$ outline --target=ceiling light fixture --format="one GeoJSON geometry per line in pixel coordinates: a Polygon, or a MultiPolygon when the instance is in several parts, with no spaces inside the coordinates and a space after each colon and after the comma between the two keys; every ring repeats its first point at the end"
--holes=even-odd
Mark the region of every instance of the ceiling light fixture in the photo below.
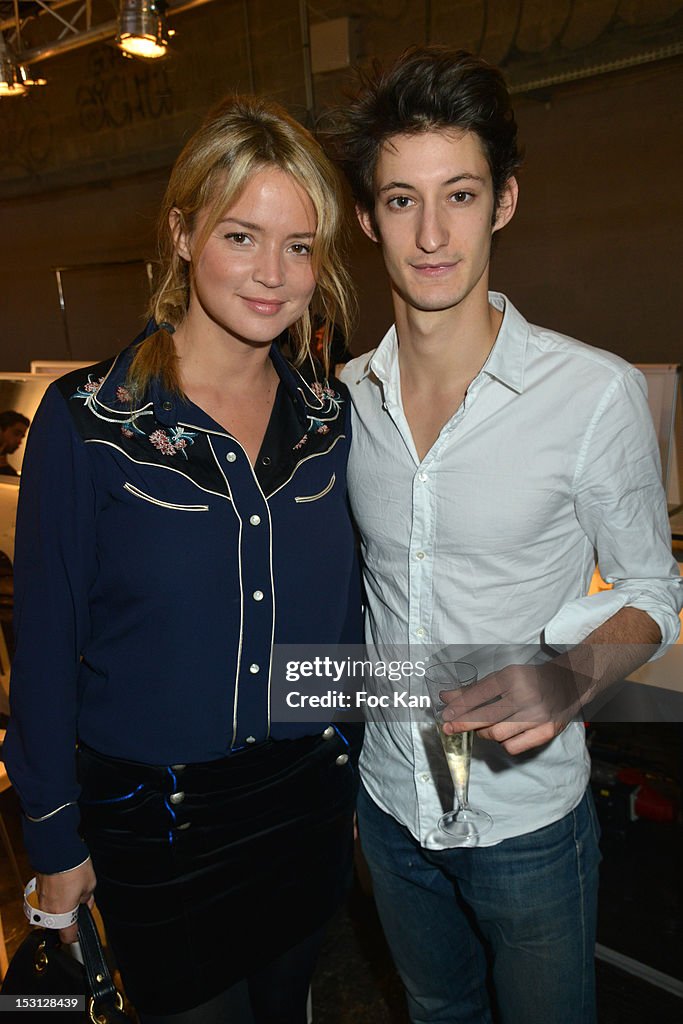
{"type": "Polygon", "coordinates": [[[21,67],[18,63],[12,49],[0,31],[0,96],[20,96],[25,94],[27,90],[27,83],[23,80],[21,67]]]}
{"type": "Polygon", "coordinates": [[[27,65],[21,63],[18,67],[18,71],[22,82],[25,87],[44,86],[47,84],[47,80],[43,78],[35,78],[27,65]]]}
{"type": "Polygon", "coordinates": [[[121,0],[119,23],[119,32],[116,38],[116,44],[126,55],[152,59],[160,58],[167,54],[169,39],[173,32],[168,29],[166,18],[167,0],[121,0]]]}

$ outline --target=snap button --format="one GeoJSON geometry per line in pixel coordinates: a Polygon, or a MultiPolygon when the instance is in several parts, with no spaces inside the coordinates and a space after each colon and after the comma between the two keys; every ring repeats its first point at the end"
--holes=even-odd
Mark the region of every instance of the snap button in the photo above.
{"type": "Polygon", "coordinates": [[[228,462],[232,463],[236,461],[237,457],[236,453],[231,451],[227,453],[226,458],[228,462]]]}
{"type": "Polygon", "coordinates": [[[335,734],[335,730],[331,725],[325,728],[321,736],[326,740],[331,739],[335,734]]]}
{"type": "Polygon", "coordinates": [[[416,554],[416,559],[421,560],[425,558],[425,552],[423,551],[418,551],[416,554]]]}
{"type": "Polygon", "coordinates": [[[256,514],[255,514],[251,516],[249,521],[251,525],[256,526],[260,524],[261,520],[260,516],[256,514]]]}
{"type": "Polygon", "coordinates": [[[173,404],[169,401],[163,401],[162,406],[163,410],[167,411],[171,411],[173,407],[173,404]]]}
{"type": "Polygon", "coordinates": [[[172,804],[177,805],[183,802],[185,798],[185,792],[179,791],[171,794],[169,798],[172,804]]]}
{"type": "Polygon", "coordinates": [[[249,670],[251,674],[256,674],[260,671],[260,667],[259,665],[254,663],[255,664],[251,664],[249,670]]]}
{"type": "Polygon", "coordinates": [[[252,596],[255,601],[259,601],[263,600],[264,595],[262,591],[258,590],[257,590],[255,591],[254,591],[252,596]]]}
{"type": "Polygon", "coordinates": [[[267,466],[271,465],[271,458],[267,456],[265,456],[261,461],[262,465],[267,466]]]}
{"type": "Polygon", "coordinates": [[[342,766],[348,763],[349,758],[347,754],[341,754],[337,756],[335,762],[337,766],[342,766]]]}
{"type": "Polygon", "coordinates": [[[248,736],[246,739],[246,743],[251,744],[255,743],[256,742],[256,738],[252,736],[248,736]]]}

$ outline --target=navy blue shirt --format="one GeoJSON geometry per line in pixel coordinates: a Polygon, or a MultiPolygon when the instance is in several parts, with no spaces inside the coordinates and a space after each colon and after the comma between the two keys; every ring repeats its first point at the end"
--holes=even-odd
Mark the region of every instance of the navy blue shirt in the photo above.
{"type": "Polygon", "coordinates": [[[306,379],[272,345],[271,358],[280,379],[271,418],[254,468],[239,442],[198,407],[154,382],[143,400],[133,406],[125,382],[134,347],[112,360],[70,373],[50,386],[31,426],[23,466],[16,540],[15,583],[16,650],[12,672],[12,712],[5,749],[7,768],[24,807],[27,851],[36,870],[53,873],[79,864],[88,853],[78,835],[78,791],[74,753],[77,739],[110,756],[157,765],[209,761],[259,742],[321,731],[322,725],[271,722],[271,662],[274,644],[360,643],[361,625],[358,570],[346,493],[346,467],[350,438],[350,411],[344,384],[306,379]]]}

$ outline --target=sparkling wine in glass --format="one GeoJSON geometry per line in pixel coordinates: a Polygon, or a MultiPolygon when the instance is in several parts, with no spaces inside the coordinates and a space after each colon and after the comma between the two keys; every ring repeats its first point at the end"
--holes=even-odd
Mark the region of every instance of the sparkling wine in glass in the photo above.
{"type": "Polygon", "coordinates": [[[455,808],[445,813],[438,821],[438,828],[449,837],[452,845],[472,845],[492,828],[493,820],[489,814],[470,805],[468,795],[473,734],[472,730],[448,735],[443,732],[443,714],[446,704],[441,695],[461,690],[477,681],[477,668],[464,662],[446,662],[428,667],[424,678],[430,698],[432,710],[437,723],[438,731],[455,791],[455,808]]]}

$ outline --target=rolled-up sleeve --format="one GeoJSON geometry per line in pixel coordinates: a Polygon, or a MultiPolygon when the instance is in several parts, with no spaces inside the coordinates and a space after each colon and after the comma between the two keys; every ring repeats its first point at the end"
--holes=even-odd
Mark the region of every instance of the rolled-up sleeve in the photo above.
{"type": "Polygon", "coordinates": [[[654,657],[664,654],[667,645],[675,642],[680,632],[679,613],[683,604],[683,581],[671,548],[671,537],[656,438],[647,402],[647,389],[643,375],[633,367],[611,382],[597,407],[584,437],[574,479],[575,512],[581,526],[596,551],[602,577],[614,587],[594,595],[582,597],[565,604],[546,626],[544,639],[552,648],[577,644],[623,607],[635,607],[649,614],[661,630],[661,644],[654,657]]]}
{"type": "Polygon", "coordinates": [[[15,654],[12,667],[10,703],[11,713],[4,751],[8,772],[24,810],[24,833],[28,855],[35,870],[48,873],[66,870],[82,862],[88,853],[78,833],[79,818],[75,755],[78,707],[77,682],[81,653],[89,631],[88,594],[96,573],[95,492],[85,445],[75,429],[65,400],[55,385],[50,385],[29,432],[23,466],[18,509],[15,562],[15,654]]]}

